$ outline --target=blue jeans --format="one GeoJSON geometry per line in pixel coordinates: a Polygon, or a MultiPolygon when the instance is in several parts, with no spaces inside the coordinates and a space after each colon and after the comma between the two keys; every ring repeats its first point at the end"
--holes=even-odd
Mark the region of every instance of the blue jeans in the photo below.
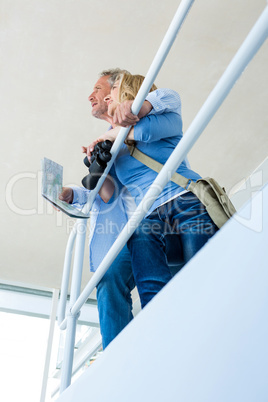
{"type": "Polygon", "coordinates": [[[134,289],[135,285],[134,279],[132,271],[130,254],[126,245],[114,261],[97,286],[97,296],[98,308],[103,347],[104,350],[109,344],[133,318],[132,309],[132,304],[131,291],[134,289]]]}
{"type": "MultiPolygon", "coordinates": [[[[132,303],[131,292],[136,285],[135,284],[131,263],[131,256],[127,246],[125,246],[105,274],[97,286],[97,296],[98,308],[103,347],[104,350],[108,345],[122,330],[133,318],[132,309],[132,303]]],[[[174,245],[169,235],[166,242],[167,244],[168,253],[170,253],[170,261],[173,265],[169,267],[173,276],[183,266],[182,261],[179,262],[175,260],[171,252],[174,245]]],[[[177,243],[175,247],[179,247],[177,243]]]]}
{"type": "Polygon", "coordinates": [[[143,220],[128,242],[128,246],[131,254],[132,262],[132,267],[135,280],[139,292],[142,308],[159,292],[172,277],[167,261],[166,244],[167,235],[171,234],[179,237],[180,245],[178,249],[178,258],[186,263],[189,261],[214,234],[218,229],[207,213],[205,208],[199,200],[192,193],[188,192],[155,209],[147,218],[143,220]]]}

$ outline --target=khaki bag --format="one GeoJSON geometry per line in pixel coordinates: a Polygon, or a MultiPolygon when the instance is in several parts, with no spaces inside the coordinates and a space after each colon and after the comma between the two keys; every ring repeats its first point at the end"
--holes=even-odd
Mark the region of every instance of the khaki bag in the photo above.
{"type": "MultiPolygon", "coordinates": [[[[221,228],[236,211],[234,206],[226,193],[225,189],[220,186],[214,178],[202,178],[195,182],[175,172],[171,179],[174,182],[185,189],[190,191],[195,194],[205,207],[209,215],[218,228],[221,228]]],[[[162,164],[137,149],[134,144],[132,145],[127,145],[131,155],[136,159],[145,165],[158,173],[160,172],[163,166],[162,164]]]]}

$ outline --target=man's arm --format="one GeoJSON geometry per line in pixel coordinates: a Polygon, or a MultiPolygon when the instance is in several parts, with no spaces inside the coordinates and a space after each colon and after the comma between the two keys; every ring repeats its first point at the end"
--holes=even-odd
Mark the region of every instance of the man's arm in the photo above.
{"type": "Polygon", "coordinates": [[[118,105],[115,111],[113,119],[114,124],[117,124],[124,127],[130,126],[134,126],[139,120],[149,114],[159,114],[167,112],[172,112],[176,113],[181,114],[181,102],[179,94],[175,90],[168,89],[162,88],[164,89],[158,89],[149,93],[146,98],[137,116],[132,113],[131,108],[134,101],[125,101],[118,105]]]}
{"type": "MultiPolygon", "coordinates": [[[[150,114],[161,114],[167,112],[172,112],[181,115],[181,102],[179,94],[175,91],[170,89],[163,88],[150,92],[147,96],[139,112],[138,116],[132,114],[131,108],[134,101],[133,100],[125,101],[118,105],[115,111],[114,118],[114,124],[125,127],[134,126],[140,121],[140,119],[150,114]]],[[[91,153],[98,142],[108,139],[114,142],[120,130],[120,126],[110,130],[109,130],[87,147],[82,147],[82,152],[86,153],[90,161],[91,153]]],[[[134,132],[132,128],[128,135],[128,139],[134,139],[134,132]]]]}
{"type": "MultiPolygon", "coordinates": [[[[155,114],[161,114],[171,112],[175,113],[181,116],[181,102],[179,94],[175,90],[165,89],[158,89],[149,93],[140,110],[138,116],[132,114],[131,107],[134,101],[132,100],[123,102],[117,106],[114,117],[114,123],[124,127],[131,126],[136,126],[140,119],[148,115],[155,114]]],[[[121,127],[116,127],[115,129],[109,130],[87,147],[83,147],[83,152],[87,154],[89,159],[96,143],[108,139],[114,141],[121,127]]],[[[127,139],[132,140],[136,139],[134,133],[134,128],[132,127],[128,135],[127,139]]],[[[181,117],[179,125],[181,126],[181,117]]]]}
{"type": "Polygon", "coordinates": [[[180,95],[175,91],[170,89],[162,88],[149,93],[146,98],[146,99],[152,106],[151,114],[160,114],[164,113],[173,112],[178,114],[181,115],[181,102],[180,95]]]}
{"type": "Polygon", "coordinates": [[[69,186],[71,187],[63,187],[62,190],[61,194],[59,195],[59,199],[66,202],[70,204],[77,204],[81,207],[86,204],[87,200],[88,200],[89,190],[83,187],[73,186],[69,186]]]}
{"type": "Polygon", "coordinates": [[[147,100],[145,100],[138,114],[139,115],[134,115],[131,110],[132,105],[134,101],[132,100],[127,100],[118,105],[114,113],[113,120],[114,124],[119,125],[123,127],[133,126],[143,117],[147,115],[151,111],[153,107],[151,103],[147,100]]]}
{"type": "MultiPolygon", "coordinates": [[[[61,194],[59,195],[59,199],[66,202],[70,204],[77,204],[80,206],[82,206],[86,204],[87,200],[90,190],[88,190],[82,187],[63,187],[62,190],[61,194]]],[[[106,203],[109,201],[114,193],[115,187],[113,182],[110,178],[106,178],[99,192],[99,194],[103,201],[106,203]]]]}

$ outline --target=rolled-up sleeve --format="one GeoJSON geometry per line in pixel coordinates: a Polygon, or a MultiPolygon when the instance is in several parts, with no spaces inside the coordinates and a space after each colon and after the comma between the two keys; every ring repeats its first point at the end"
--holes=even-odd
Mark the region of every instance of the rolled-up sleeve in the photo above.
{"type": "Polygon", "coordinates": [[[181,116],[181,100],[179,94],[175,91],[170,89],[162,88],[151,92],[147,95],[146,100],[150,102],[153,108],[152,109],[150,113],[151,114],[156,114],[168,112],[172,112],[177,113],[181,116]]]}
{"type": "Polygon", "coordinates": [[[74,186],[70,186],[71,189],[72,187],[73,193],[73,200],[72,204],[77,204],[81,206],[85,205],[88,199],[88,198],[90,191],[82,187],[74,186]]]}

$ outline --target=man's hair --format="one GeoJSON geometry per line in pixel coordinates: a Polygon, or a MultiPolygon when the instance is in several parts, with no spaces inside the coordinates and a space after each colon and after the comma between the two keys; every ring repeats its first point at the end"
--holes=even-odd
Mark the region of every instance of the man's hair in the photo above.
{"type": "Polygon", "coordinates": [[[116,69],[108,69],[103,71],[98,75],[101,77],[105,76],[109,76],[108,81],[111,87],[114,83],[115,82],[118,75],[123,74],[125,73],[130,74],[127,70],[123,70],[119,68],[114,68],[116,69]]]}

